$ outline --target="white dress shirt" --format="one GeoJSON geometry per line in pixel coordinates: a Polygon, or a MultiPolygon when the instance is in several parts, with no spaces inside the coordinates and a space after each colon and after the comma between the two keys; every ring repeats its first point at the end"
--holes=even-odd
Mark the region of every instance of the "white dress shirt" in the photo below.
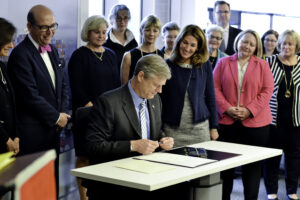
{"type": "MultiPolygon", "coordinates": [[[[54,88],[54,90],[56,86],[55,77],[55,72],[54,72],[52,64],[49,56],[47,51],[43,52],[45,53],[40,53],[41,56],[46,66],[52,81],[54,88]]],[[[28,36],[29,38],[33,44],[37,49],[38,51],[39,49],[39,44],[35,41],[34,40],[29,33],[28,36]]]]}

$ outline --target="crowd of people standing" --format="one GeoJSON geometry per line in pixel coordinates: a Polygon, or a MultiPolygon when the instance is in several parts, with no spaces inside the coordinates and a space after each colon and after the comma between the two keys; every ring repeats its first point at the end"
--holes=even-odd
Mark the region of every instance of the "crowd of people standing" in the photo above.
{"type": "MultiPolygon", "coordinates": [[[[300,56],[300,35],[291,29],[279,34],[274,30],[267,30],[261,38],[254,29],[242,30],[230,26],[230,5],[224,1],[216,1],[213,12],[215,24],[208,27],[189,25],[180,28],[175,22],[169,22],[163,26],[158,16],[150,15],[143,19],[140,26],[141,42],[140,45],[127,25],[132,17],[127,5],[117,4],[111,10],[108,23],[103,16],[97,15],[87,18],[81,31],[81,38],[86,44],[73,52],[67,67],[68,79],[58,57],[57,50],[50,44],[58,25],[51,10],[43,5],[37,5],[31,8],[27,16],[27,28],[29,33],[24,40],[14,48],[13,39],[16,29],[10,21],[0,17],[0,56],[10,57],[7,64],[0,62],[0,152],[13,151],[15,156],[53,149],[59,154],[59,137],[61,132],[79,107],[92,107],[87,133],[86,140],[77,142],[87,145],[85,153],[77,152],[76,168],[138,154],[149,154],[159,148],[167,150],[176,147],[212,140],[283,149],[285,161],[285,177],[287,198],[295,200],[299,199],[297,193],[300,158],[300,56]],[[66,85],[70,85],[72,100],[72,116],[68,111],[68,89],[66,85]],[[162,34],[164,46],[161,50],[157,48],[156,41],[162,34]],[[120,121],[128,116],[128,121],[120,121]]],[[[268,199],[277,199],[280,156],[263,161],[242,166],[242,174],[245,200],[254,200],[258,198],[259,185],[262,171],[268,199]]],[[[222,200],[229,200],[233,187],[234,169],[220,173],[223,180],[222,200]]],[[[100,191],[93,183],[84,183],[79,179],[78,184],[81,200],[87,199],[87,194],[93,199],[97,199],[100,191]]],[[[57,184],[58,186],[58,158],[55,164],[57,184]]],[[[112,189],[110,185],[102,185],[108,192],[112,189]]]]}

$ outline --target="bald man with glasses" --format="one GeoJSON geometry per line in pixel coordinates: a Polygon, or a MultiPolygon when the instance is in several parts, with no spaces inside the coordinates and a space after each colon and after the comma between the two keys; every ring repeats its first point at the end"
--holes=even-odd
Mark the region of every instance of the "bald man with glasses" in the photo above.
{"type": "MultiPolygon", "coordinates": [[[[12,82],[15,91],[16,101],[17,127],[17,133],[20,139],[20,154],[28,154],[51,149],[55,149],[58,155],[59,151],[60,137],[60,132],[65,127],[70,116],[66,114],[68,106],[67,90],[64,75],[64,70],[59,61],[57,50],[50,44],[58,25],[51,10],[43,5],[37,5],[31,8],[27,16],[27,28],[29,33],[23,41],[13,49],[8,62],[8,72],[12,82]]],[[[58,173],[58,162],[56,162],[56,173],[58,173]]]]}

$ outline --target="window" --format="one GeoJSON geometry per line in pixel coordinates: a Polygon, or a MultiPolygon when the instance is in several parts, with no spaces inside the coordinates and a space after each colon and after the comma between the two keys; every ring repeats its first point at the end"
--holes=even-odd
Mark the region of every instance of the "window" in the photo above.
{"type": "Polygon", "coordinates": [[[278,16],[274,16],[273,19],[273,29],[277,31],[280,34],[284,31],[288,29],[292,29],[297,32],[299,33],[300,31],[300,27],[296,25],[300,24],[300,18],[298,17],[292,17],[278,16]]]}
{"type": "Polygon", "coordinates": [[[255,30],[259,35],[261,38],[266,31],[270,29],[270,15],[263,14],[247,13],[242,13],[241,16],[241,28],[242,30],[251,29],[255,30]]]}
{"type": "Polygon", "coordinates": [[[89,16],[98,15],[103,15],[103,1],[101,0],[89,0],[89,16]]]}

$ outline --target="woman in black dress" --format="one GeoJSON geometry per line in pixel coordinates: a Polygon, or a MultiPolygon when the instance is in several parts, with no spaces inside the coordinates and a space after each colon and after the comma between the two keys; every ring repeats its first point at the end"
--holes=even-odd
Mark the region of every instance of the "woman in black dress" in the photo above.
{"type": "MultiPolygon", "coordinates": [[[[69,62],[68,68],[72,98],[73,119],[77,108],[85,106],[92,106],[94,101],[103,93],[116,88],[120,86],[120,81],[117,62],[117,58],[114,52],[110,49],[102,46],[106,40],[106,35],[108,24],[106,20],[101,16],[90,16],[85,22],[81,34],[81,39],[87,43],[87,44],[74,51],[69,62]]],[[[76,134],[74,134],[74,144],[77,158],[76,167],[82,167],[89,164],[88,160],[81,148],[76,148],[85,142],[78,138],[76,134]]],[[[78,179],[78,183],[81,200],[87,199],[85,191],[81,186],[81,180],[78,179]]]]}
{"type": "Polygon", "coordinates": [[[124,55],[121,66],[121,76],[122,84],[126,84],[128,80],[132,78],[137,61],[142,57],[146,55],[152,54],[156,54],[161,56],[163,58],[164,56],[162,52],[155,46],[156,40],[159,37],[161,29],[161,24],[160,19],[153,15],[148,15],[150,16],[145,17],[141,23],[140,32],[141,35],[143,40],[142,39],[142,44],[138,47],[133,49],[126,53],[124,55]]]}
{"type": "Polygon", "coordinates": [[[72,106],[74,112],[78,107],[87,106],[92,106],[97,97],[106,91],[114,89],[120,86],[120,81],[118,72],[117,59],[115,53],[110,49],[103,46],[106,40],[106,33],[108,26],[107,21],[101,16],[92,16],[86,20],[81,33],[81,37],[83,41],[87,42],[86,46],[83,46],[73,52],[68,67],[72,97],[72,106]]]}

